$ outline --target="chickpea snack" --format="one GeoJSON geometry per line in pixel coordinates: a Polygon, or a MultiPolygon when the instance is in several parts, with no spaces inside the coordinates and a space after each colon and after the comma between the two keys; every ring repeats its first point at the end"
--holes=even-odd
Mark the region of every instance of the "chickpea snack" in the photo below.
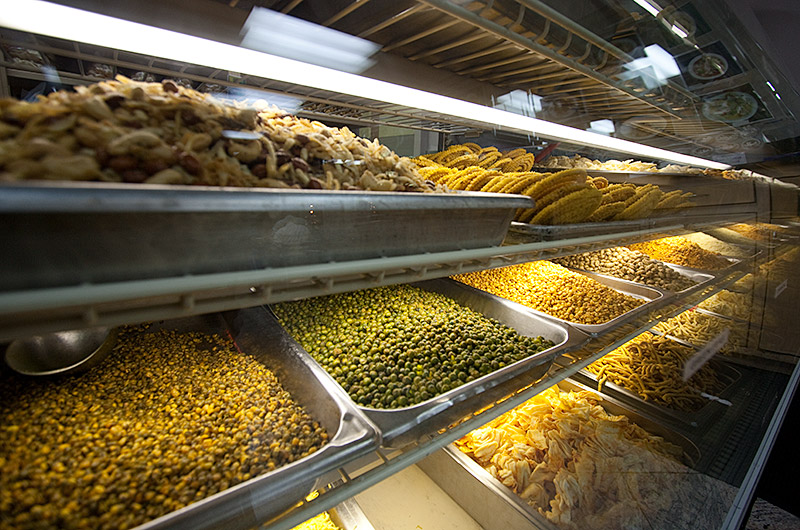
{"type": "Polygon", "coordinates": [[[47,528],[124,529],[134,527],[298,461],[328,446],[330,433],[288,394],[274,373],[250,355],[241,353],[230,339],[220,334],[131,327],[123,331],[112,354],[100,365],[79,376],[60,379],[32,380],[5,374],[0,387],[0,528],[30,529],[47,528]]]}

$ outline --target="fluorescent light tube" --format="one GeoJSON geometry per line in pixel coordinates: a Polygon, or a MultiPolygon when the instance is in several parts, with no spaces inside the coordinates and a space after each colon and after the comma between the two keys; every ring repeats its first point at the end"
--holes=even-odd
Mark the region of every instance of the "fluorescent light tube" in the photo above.
{"type": "Polygon", "coordinates": [[[681,38],[686,38],[688,37],[688,33],[677,25],[672,25],[670,29],[672,29],[670,30],[681,38]]]}
{"type": "Polygon", "coordinates": [[[633,1],[652,15],[657,18],[661,10],[660,6],[648,0],[635,0],[633,1]]]}
{"type": "Polygon", "coordinates": [[[600,148],[622,153],[700,167],[726,169],[728,165],[554,123],[407,87],[197,37],[38,0],[18,0],[6,4],[0,12],[0,25],[12,29],[172,60],[238,72],[280,81],[424,110],[483,123],[489,128],[504,127],[538,135],[551,139],[600,148]]]}

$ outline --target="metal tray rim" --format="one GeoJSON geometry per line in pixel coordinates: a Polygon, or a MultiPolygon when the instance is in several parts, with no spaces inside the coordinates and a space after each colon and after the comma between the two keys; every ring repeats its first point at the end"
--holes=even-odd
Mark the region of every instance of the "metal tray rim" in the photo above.
{"type": "Polygon", "coordinates": [[[453,193],[389,192],[374,191],[256,188],[87,182],[47,182],[26,181],[0,183],[0,213],[62,213],[209,211],[263,211],[266,206],[275,207],[275,201],[294,207],[313,205],[319,208],[329,205],[339,208],[357,209],[362,201],[380,201],[398,209],[426,209],[439,207],[460,208],[487,208],[510,209],[530,207],[531,199],[525,195],[458,191],[453,193]]]}

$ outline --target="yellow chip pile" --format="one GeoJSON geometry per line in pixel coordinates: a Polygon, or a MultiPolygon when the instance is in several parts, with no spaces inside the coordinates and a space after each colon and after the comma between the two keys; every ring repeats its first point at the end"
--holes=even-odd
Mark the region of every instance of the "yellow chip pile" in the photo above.
{"type": "Polygon", "coordinates": [[[600,398],[589,392],[564,392],[554,386],[457,441],[456,446],[550,521],[565,529],[650,528],[650,518],[662,519],[676,502],[677,488],[686,486],[687,469],[677,461],[682,453],[680,448],[632,423],[626,416],[614,416],[607,413],[600,404],[600,398]]]}

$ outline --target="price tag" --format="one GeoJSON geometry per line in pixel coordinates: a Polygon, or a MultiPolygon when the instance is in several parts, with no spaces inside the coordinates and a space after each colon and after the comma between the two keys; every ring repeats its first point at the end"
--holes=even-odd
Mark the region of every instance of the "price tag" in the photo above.
{"type": "Polygon", "coordinates": [[[684,366],[683,375],[683,380],[686,381],[690,378],[720,350],[727,343],[730,332],[730,328],[726,328],[711,340],[693,356],[688,360],[684,366]]]}
{"type": "Polygon", "coordinates": [[[778,298],[779,295],[787,288],[788,284],[788,277],[787,279],[777,286],[775,290],[774,298],[778,298]]]}

